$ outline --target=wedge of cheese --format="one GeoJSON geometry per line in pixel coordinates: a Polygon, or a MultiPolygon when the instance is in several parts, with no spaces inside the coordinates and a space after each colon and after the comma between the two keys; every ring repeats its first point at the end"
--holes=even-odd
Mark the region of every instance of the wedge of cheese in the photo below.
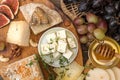
{"type": "Polygon", "coordinates": [[[29,41],[30,33],[29,24],[28,26],[27,22],[23,21],[14,21],[10,23],[9,29],[7,34],[7,38],[6,41],[10,43],[16,44],[22,46],[29,46],[29,41]]]}
{"type": "Polygon", "coordinates": [[[56,72],[58,76],[57,76],[56,80],[77,80],[81,74],[84,69],[84,67],[79,65],[78,63],[74,61],[75,62],[73,62],[69,65],[65,67],[59,68],[54,68],[55,74],[56,72]],[[61,76],[62,76],[62,77],[61,78],[61,76]]]}
{"type": "Polygon", "coordinates": [[[41,69],[39,65],[37,59],[36,61],[36,57],[37,56],[33,55],[31,56],[30,56],[21,60],[20,60],[8,65],[9,66],[4,66],[0,71],[0,73],[4,80],[44,80],[43,73],[42,75],[41,69]]]}
{"type": "Polygon", "coordinates": [[[49,28],[62,22],[63,21],[61,17],[58,12],[52,9],[51,9],[45,5],[40,3],[30,3],[22,6],[20,6],[20,10],[28,23],[30,23],[31,18],[36,8],[36,7],[40,7],[41,9],[45,11],[45,13],[49,16],[50,20],[50,23],[48,24],[43,25],[41,24],[38,26],[30,26],[34,34],[36,35],[41,32],[49,28]]]}

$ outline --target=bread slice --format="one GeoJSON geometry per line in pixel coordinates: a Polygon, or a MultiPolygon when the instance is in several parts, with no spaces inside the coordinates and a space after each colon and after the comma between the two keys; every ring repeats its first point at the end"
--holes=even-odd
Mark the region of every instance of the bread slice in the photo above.
{"type": "Polygon", "coordinates": [[[22,46],[29,46],[29,41],[30,33],[29,24],[28,26],[27,22],[23,21],[15,21],[11,22],[11,23],[9,27],[9,29],[7,35],[7,42],[15,44],[22,46]]]}
{"type": "Polygon", "coordinates": [[[110,80],[116,80],[114,72],[110,69],[108,69],[106,70],[110,77],[110,80]]]}
{"type": "Polygon", "coordinates": [[[115,75],[116,79],[116,80],[120,80],[120,69],[117,67],[113,67],[112,69],[115,75]]]}
{"type": "Polygon", "coordinates": [[[87,75],[85,80],[110,80],[110,78],[107,72],[103,69],[97,68],[92,69],[94,70],[91,69],[88,73],[88,75],[87,75]]]}

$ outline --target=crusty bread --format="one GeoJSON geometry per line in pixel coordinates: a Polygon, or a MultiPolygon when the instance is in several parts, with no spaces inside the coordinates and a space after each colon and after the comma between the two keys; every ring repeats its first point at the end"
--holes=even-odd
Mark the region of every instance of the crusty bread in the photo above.
{"type": "Polygon", "coordinates": [[[44,10],[49,17],[50,19],[50,23],[48,24],[43,24],[45,25],[42,24],[38,26],[31,26],[31,28],[35,35],[53,26],[60,23],[61,21],[62,23],[62,18],[61,17],[57,11],[51,9],[43,4],[37,3],[29,3],[31,4],[27,4],[20,7],[20,9],[27,22],[29,23],[31,19],[32,15],[34,12],[37,6],[38,7],[39,7],[44,10]]]}
{"type": "Polygon", "coordinates": [[[10,23],[9,29],[7,35],[7,42],[15,44],[22,46],[29,46],[29,41],[30,33],[29,24],[28,26],[27,22],[23,21],[14,21],[10,23]]]}
{"type": "Polygon", "coordinates": [[[43,75],[41,71],[40,67],[37,60],[36,61],[36,57],[37,56],[34,55],[30,56],[19,61],[17,61],[9,65],[4,67],[1,69],[0,68],[0,73],[4,80],[44,80],[43,75]]]}

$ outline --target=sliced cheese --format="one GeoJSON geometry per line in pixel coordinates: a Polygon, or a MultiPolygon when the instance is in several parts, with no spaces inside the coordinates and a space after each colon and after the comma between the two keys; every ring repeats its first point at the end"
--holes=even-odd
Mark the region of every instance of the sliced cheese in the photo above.
{"type": "Polygon", "coordinates": [[[52,43],[56,41],[56,34],[54,33],[50,33],[52,34],[48,34],[46,37],[48,43],[52,43]]]}
{"type": "Polygon", "coordinates": [[[9,29],[7,35],[7,42],[15,44],[22,46],[29,46],[29,41],[30,33],[29,24],[28,26],[27,22],[23,21],[14,21],[10,23],[9,29]]]}
{"type": "Polygon", "coordinates": [[[64,54],[63,52],[63,56],[69,60],[72,56],[73,54],[73,52],[68,49],[67,50],[64,54]]]}
{"type": "Polygon", "coordinates": [[[62,30],[55,32],[57,33],[57,37],[61,39],[63,39],[67,37],[66,34],[66,30],[62,30]]]}
{"type": "Polygon", "coordinates": [[[75,42],[73,38],[67,38],[68,43],[71,49],[72,48],[76,48],[76,46],[75,42]]]}
{"type": "Polygon", "coordinates": [[[58,45],[57,50],[58,52],[65,53],[67,48],[67,43],[62,40],[58,40],[58,45]]]}
{"type": "Polygon", "coordinates": [[[41,44],[41,49],[42,53],[40,54],[45,55],[50,54],[49,44],[41,44]]]}

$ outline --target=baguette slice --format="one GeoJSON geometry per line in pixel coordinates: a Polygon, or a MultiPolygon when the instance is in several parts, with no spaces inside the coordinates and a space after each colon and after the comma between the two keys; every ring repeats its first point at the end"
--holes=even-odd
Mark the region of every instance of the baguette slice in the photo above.
{"type": "Polygon", "coordinates": [[[106,70],[110,77],[110,80],[116,80],[114,72],[110,69],[108,69],[106,70]]]}
{"type": "Polygon", "coordinates": [[[117,67],[113,67],[112,69],[115,75],[116,79],[116,80],[120,80],[120,69],[117,67]]]}
{"type": "Polygon", "coordinates": [[[89,71],[88,74],[89,75],[87,75],[85,80],[110,80],[110,78],[108,74],[105,70],[98,68],[94,68],[94,69],[89,71]]]}

